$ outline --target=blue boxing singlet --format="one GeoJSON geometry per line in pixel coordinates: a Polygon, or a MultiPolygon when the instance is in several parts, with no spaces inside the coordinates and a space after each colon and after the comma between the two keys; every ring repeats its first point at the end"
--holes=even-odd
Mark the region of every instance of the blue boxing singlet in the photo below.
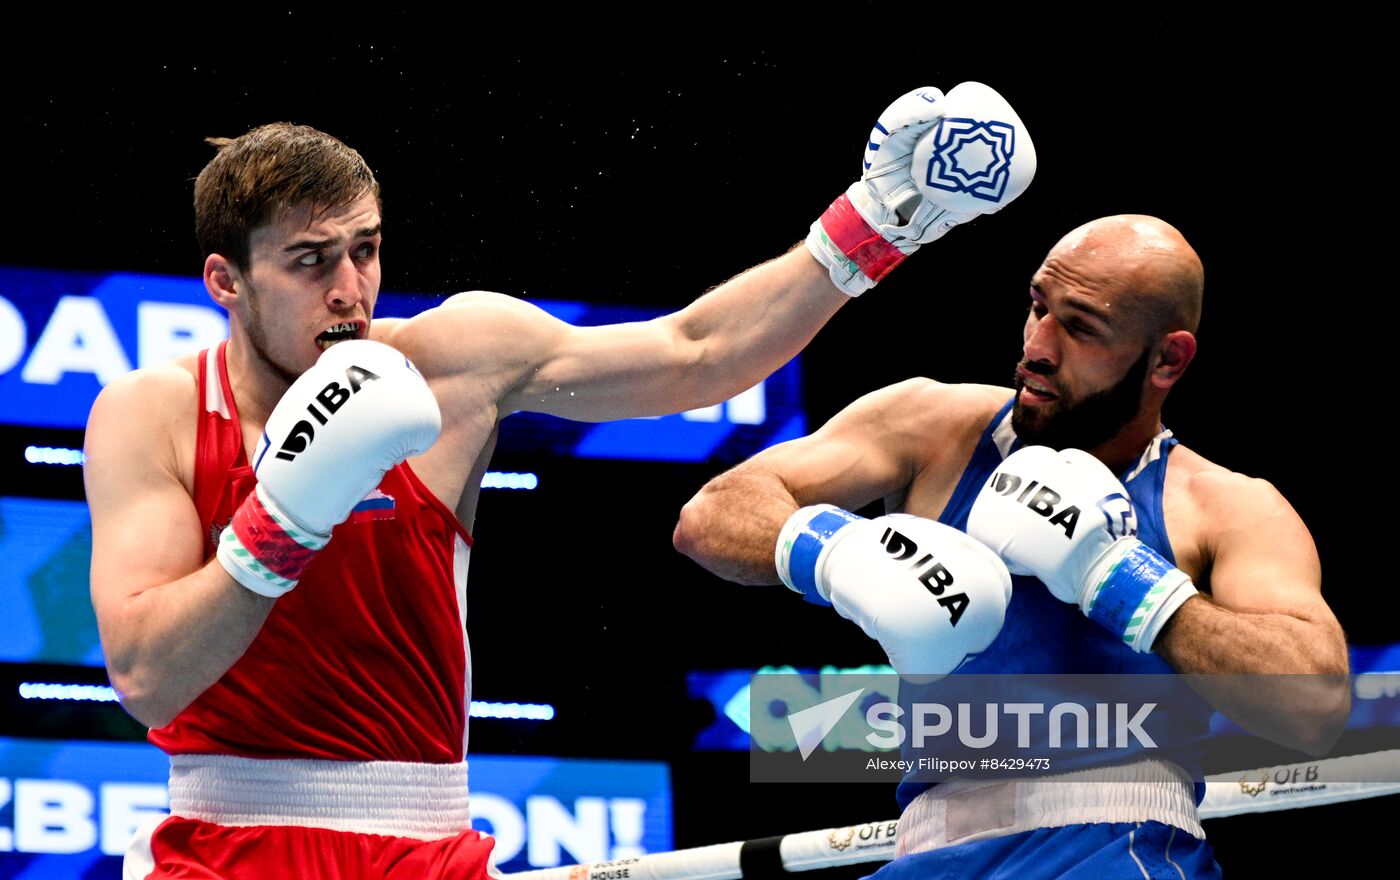
{"type": "MultiPolygon", "coordinates": [[[[1172,668],[1156,653],[1137,653],[1080,612],[1076,605],[1060,601],[1036,577],[1013,575],[1013,591],[1001,631],[989,647],[960,666],[955,674],[1026,674],[1049,675],[1094,674],[1173,674],[1172,668]]],[[[1174,565],[1175,558],[1168,540],[1162,508],[1163,488],[1170,449],[1178,442],[1166,429],[1153,438],[1135,465],[1118,477],[1127,489],[1136,512],[1139,539],[1174,565]]],[[[1002,461],[1022,445],[1011,426],[1012,398],[997,413],[983,433],[939,521],[965,532],[973,502],[1002,461]]],[[[1206,735],[1211,710],[1204,703],[1185,719],[1193,739],[1206,735]]],[[[900,785],[897,796],[902,809],[932,783],[915,780],[912,776],[900,785]]],[[[1122,760],[1122,753],[1080,759],[1087,762],[1122,760]]]]}

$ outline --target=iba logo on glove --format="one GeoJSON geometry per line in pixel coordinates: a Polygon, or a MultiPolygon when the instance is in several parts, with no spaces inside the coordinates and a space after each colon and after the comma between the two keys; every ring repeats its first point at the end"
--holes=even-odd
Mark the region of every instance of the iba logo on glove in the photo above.
{"type": "MultiPolygon", "coordinates": [[[[999,495],[1007,497],[1015,495],[1015,501],[1024,505],[1034,512],[1047,518],[1049,523],[1063,529],[1067,539],[1072,539],[1081,516],[1081,509],[1073,504],[1056,510],[1063,499],[1059,493],[1035,480],[1031,480],[1023,486],[1023,478],[1017,475],[999,471],[993,474],[989,482],[989,489],[999,495]]],[[[1104,515],[1108,531],[1117,537],[1133,536],[1137,534],[1135,510],[1130,499],[1121,493],[1113,493],[1097,501],[1097,506],[1104,515]]]]}
{"type": "MultiPolygon", "coordinates": [[[[945,565],[935,560],[932,554],[925,553],[910,565],[912,569],[924,569],[915,576],[932,594],[938,597],[938,603],[950,612],[950,626],[956,626],[969,604],[969,600],[965,593],[943,595],[948,587],[954,583],[954,577],[945,565]]],[[[919,553],[918,545],[907,536],[891,528],[886,528],[879,541],[886,551],[896,561],[909,560],[919,553]]]]}
{"type": "Polygon", "coordinates": [[[1048,518],[1050,523],[1063,529],[1067,539],[1072,539],[1081,514],[1079,506],[1071,505],[1057,511],[1056,507],[1062,500],[1062,495],[1033,479],[1022,489],[1023,479],[1017,475],[999,471],[993,474],[989,486],[993,492],[1008,497],[1020,491],[1014,501],[1026,506],[1034,512],[1048,518]]]}
{"type": "MultiPolygon", "coordinates": [[[[380,378],[376,373],[358,366],[352,365],[345,370],[348,388],[335,381],[328,383],[305,408],[320,425],[325,425],[352,395],[359,392],[363,384],[380,378]],[[324,411],[315,405],[319,402],[324,411]]],[[[303,419],[296,423],[283,441],[275,457],[290,462],[300,453],[306,450],[315,437],[315,430],[310,421],[303,419]]]]}

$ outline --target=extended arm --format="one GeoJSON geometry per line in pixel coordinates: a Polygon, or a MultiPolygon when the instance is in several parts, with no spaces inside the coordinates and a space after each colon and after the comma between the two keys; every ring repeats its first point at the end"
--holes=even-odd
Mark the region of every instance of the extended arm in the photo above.
{"type": "Polygon", "coordinates": [[[995,212],[1025,191],[1035,171],[1035,150],[1019,119],[1001,96],[986,86],[966,82],[945,96],[929,87],[906,94],[887,108],[868,137],[861,177],[812,226],[805,245],[748,271],[704,295],[679,312],[650,321],[594,328],[572,327],[516,300],[485,293],[465,294],[394,331],[395,344],[411,354],[436,379],[486,385],[496,391],[500,415],[523,409],[590,421],[665,414],[714,404],[749,388],[794,356],[843,303],[873,286],[911,252],[980,214],[995,212]],[[992,131],[1008,139],[999,150],[977,150],[978,168],[958,164],[973,161],[963,148],[973,129],[941,129],[945,114],[971,124],[984,144],[992,131]],[[963,177],[933,181],[934,169],[957,164],[963,177]]]}
{"type": "MultiPolygon", "coordinates": [[[[528,410],[593,421],[671,413],[717,403],[750,388],[797,354],[848,298],[832,284],[826,271],[800,246],[783,256],[758,266],[717,287],[680,311],[650,321],[597,327],[574,327],[539,312],[516,311],[516,344],[534,361],[502,399],[501,412],[528,410]]],[[[459,301],[465,305],[480,301],[480,295],[468,295],[459,301]]]]}

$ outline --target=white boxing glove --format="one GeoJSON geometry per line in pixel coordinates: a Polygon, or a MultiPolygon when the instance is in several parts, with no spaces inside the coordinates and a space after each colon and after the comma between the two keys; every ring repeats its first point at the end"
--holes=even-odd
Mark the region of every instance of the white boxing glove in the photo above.
{"type": "Polygon", "coordinates": [[[425,381],[403,354],[386,345],[361,339],[335,344],[289,387],[268,418],[252,464],[259,484],[242,503],[220,538],[217,556],[224,568],[242,585],[259,594],[276,598],[291,589],[316,553],[329,541],[331,532],[396,464],[431,447],[441,428],[440,410],[425,381]]]}
{"type": "Polygon", "coordinates": [[[953,671],[965,659],[984,650],[999,634],[1011,594],[1010,574],[996,554],[956,529],[919,517],[897,514],[869,520],[829,504],[801,508],[789,518],[779,536],[774,560],[783,583],[818,604],[829,604],[879,642],[897,672],[905,676],[943,675],[953,671]]]}
{"type": "Polygon", "coordinates": [[[862,176],[812,225],[805,243],[816,259],[827,268],[834,283],[853,297],[872,287],[921,245],[934,241],[956,225],[999,210],[1027,189],[1036,169],[1034,145],[1016,113],[994,89],[972,81],[956,87],[945,96],[937,88],[925,87],[902,96],[883,112],[871,132],[864,156],[862,176]]]}
{"type": "Polygon", "coordinates": [[[1127,490],[1104,464],[1088,453],[1074,449],[1060,451],[1033,445],[1014,452],[997,468],[972,505],[967,532],[997,553],[1014,573],[1035,575],[1060,600],[1078,605],[1082,612],[1138,652],[1148,652],[1170,616],[1196,591],[1188,576],[1138,539],[1135,512],[1127,490]]]}

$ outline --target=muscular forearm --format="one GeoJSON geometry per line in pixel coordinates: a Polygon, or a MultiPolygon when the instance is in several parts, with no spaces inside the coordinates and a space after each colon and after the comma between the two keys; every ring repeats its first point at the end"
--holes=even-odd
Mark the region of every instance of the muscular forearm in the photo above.
{"type": "Polygon", "coordinates": [[[757,383],[797,354],[849,298],[832,284],[828,274],[801,244],[783,256],[753,268],[707,293],[680,311],[664,319],[672,325],[678,344],[692,348],[694,354],[674,377],[668,405],[698,406],[733,396],[757,383]]]}
{"type": "Polygon", "coordinates": [[[1343,634],[1330,615],[1326,620],[1280,613],[1252,613],[1228,609],[1199,594],[1184,603],[1168,623],[1154,648],[1180,673],[1215,674],[1346,674],[1348,663],[1343,634]]]}
{"type": "MultiPolygon", "coordinates": [[[[588,421],[664,415],[716,404],[752,387],[796,355],[849,297],[839,291],[805,248],[800,248],[752,269],[701,296],[681,311],[647,321],[591,327],[574,327],[523,308],[498,295],[476,294],[454,299],[433,324],[434,339],[411,346],[434,371],[432,358],[420,355],[434,346],[449,347],[462,338],[474,339],[484,325],[502,328],[494,354],[508,388],[499,399],[500,412],[535,411],[588,421]]],[[[457,364],[456,375],[480,381],[477,366],[457,364]]]]}
{"type": "Polygon", "coordinates": [[[1154,648],[1177,672],[1191,674],[1190,683],[1220,710],[1247,729],[1276,742],[1314,754],[1324,754],[1344,728],[1350,705],[1349,667],[1343,634],[1332,615],[1254,613],[1228,609],[1200,595],[1184,603],[1165,627],[1154,648]]]}
{"type": "Polygon", "coordinates": [[[766,585],[779,583],[774,561],[774,545],[784,523],[799,506],[780,480],[773,474],[741,467],[711,482],[683,508],[673,538],[676,548],[711,572],[730,581],[750,585],[766,585]]]}
{"type": "Polygon", "coordinates": [[[218,679],[240,658],[261,628],[276,601],[256,594],[236,583],[215,560],[199,570],[179,580],[142,591],[125,599],[102,632],[109,674],[126,710],[149,727],[163,727],[218,679]]]}

